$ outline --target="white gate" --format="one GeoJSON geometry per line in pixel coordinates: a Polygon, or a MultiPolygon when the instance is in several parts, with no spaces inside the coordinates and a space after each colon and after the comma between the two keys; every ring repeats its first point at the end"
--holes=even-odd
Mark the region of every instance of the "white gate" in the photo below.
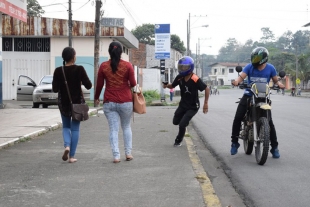
{"type": "Polygon", "coordinates": [[[42,77],[42,76],[47,75],[51,73],[50,66],[50,53],[46,52],[5,52],[4,50],[3,55],[3,100],[16,100],[17,96],[17,87],[16,87],[19,75],[24,75],[28,76],[33,79],[37,84],[42,77]]]}

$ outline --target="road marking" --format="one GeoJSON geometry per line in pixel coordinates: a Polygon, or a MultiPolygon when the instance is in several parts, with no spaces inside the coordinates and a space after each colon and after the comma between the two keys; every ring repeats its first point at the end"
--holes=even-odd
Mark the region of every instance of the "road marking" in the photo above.
{"type": "Polygon", "coordinates": [[[198,156],[193,143],[191,137],[185,135],[184,139],[185,139],[190,159],[191,160],[193,169],[196,174],[196,179],[199,181],[203,195],[205,205],[208,207],[220,207],[222,206],[219,199],[216,194],[213,188],[212,184],[205,171],[198,156]]]}

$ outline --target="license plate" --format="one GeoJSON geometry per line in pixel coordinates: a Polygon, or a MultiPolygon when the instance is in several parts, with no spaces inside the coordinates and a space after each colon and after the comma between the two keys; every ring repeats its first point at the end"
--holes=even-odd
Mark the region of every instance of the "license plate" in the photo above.
{"type": "Polygon", "coordinates": [[[54,96],[49,96],[48,99],[56,99],[58,97],[54,96]]]}

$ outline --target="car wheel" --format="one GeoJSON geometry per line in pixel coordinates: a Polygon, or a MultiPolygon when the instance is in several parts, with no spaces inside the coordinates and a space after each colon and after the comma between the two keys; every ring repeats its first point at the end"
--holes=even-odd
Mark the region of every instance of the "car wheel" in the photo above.
{"type": "Polygon", "coordinates": [[[41,104],[37,103],[33,103],[33,107],[31,108],[39,108],[39,105],[41,104]]]}
{"type": "Polygon", "coordinates": [[[43,108],[48,108],[48,105],[47,104],[43,104],[43,108]]]}

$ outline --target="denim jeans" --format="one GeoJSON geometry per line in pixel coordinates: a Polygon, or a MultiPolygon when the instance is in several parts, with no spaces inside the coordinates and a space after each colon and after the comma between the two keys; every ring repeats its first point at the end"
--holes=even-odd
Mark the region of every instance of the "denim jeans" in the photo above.
{"type": "Polygon", "coordinates": [[[132,145],[132,137],[131,122],[131,118],[133,111],[133,103],[131,102],[120,103],[108,102],[109,103],[104,103],[103,107],[104,113],[108,121],[110,131],[109,136],[110,145],[111,147],[114,159],[120,159],[120,154],[119,150],[118,141],[119,126],[121,123],[121,127],[123,132],[124,147],[125,151],[125,155],[131,155],[132,145]]]}
{"type": "Polygon", "coordinates": [[[170,92],[170,101],[173,101],[174,92],[170,92]]]}
{"type": "Polygon", "coordinates": [[[80,124],[80,122],[78,121],[72,120],[71,117],[68,117],[64,116],[61,114],[63,128],[62,129],[63,138],[64,142],[64,147],[70,147],[70,151],[69,155],[70,157],[74,157],[76,151],[79,138],[80,124]]]}

